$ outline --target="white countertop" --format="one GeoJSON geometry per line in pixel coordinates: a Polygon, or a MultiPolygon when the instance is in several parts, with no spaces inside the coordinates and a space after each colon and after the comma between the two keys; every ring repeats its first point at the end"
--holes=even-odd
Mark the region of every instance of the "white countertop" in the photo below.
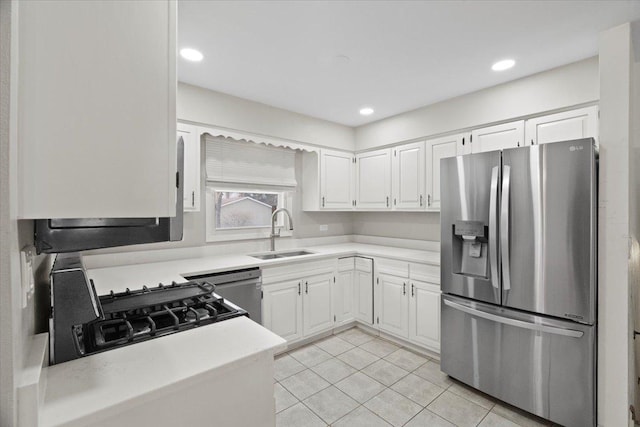
{"type": "Polygon", "coordinates": [[[46,368],[47,386],[41,417],[43,426],[82,425],[101,420],[109,416],[109,411],[122,410],[164,395],[170,388],[179,385],[183,387],[202,379],[203,375],[218,373],[251,356],[266,351],[279,351],[286,345],[286,341],[246,317],[239,317],[220,322],[82,358],[46,368]],[[223,342],[225,351],[220,351],[223,342]]]}
{"type": "Polygon", "coordinates": [[[236,269],[259,267],[265,268],[271,266],[306,262],[331,257],[341,257],[357,255],[391,258],[405,261],[435,265],[440,265],[440,252],[356,243],[344,243],[332,245],[314,246],[305,248],[315,254],[287,258],[268,260],[261,260],[245,254],[234,254],[222,256],[211,256],[187,259],[92,269],[88,270],[88,275],[94,282],[98,295],[105,294],[112,290],[116,292],[121,291],[126,288],[137,289],[143,286],[157,286],[160,282],[167,284],[173,281],[182,282],[186,280],[184,276],[204,274],[236,269]]]}

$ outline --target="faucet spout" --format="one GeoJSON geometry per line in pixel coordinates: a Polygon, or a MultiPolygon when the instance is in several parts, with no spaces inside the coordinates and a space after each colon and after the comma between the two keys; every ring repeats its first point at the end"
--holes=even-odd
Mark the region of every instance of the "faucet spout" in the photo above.
{"type": "Polygon", "coordinates": [[[280,230],[276,234],[275,225],[277,214],[281,211],[285,213],[288,219],[289,226],[289,230],[293,230],[293,222],[291,214],[286,208],[279,208],[272,213],[271,220],[270,248],[271,251],[275,251],[275,238],[280,236],[280,230]]]}

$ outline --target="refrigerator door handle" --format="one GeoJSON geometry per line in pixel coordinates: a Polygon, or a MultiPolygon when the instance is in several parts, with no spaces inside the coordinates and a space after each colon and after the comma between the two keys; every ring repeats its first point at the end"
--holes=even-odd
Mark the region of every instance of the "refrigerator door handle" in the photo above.
{"type": "Polygon", "coordinates": [[[500,232],[501,246],[502,262],[503,284],[504,290],[506,291],[510,290],[510,265],[509,230],[509,203],[510,199],[509,195],[510,187],[510,166],[504,164],[503,171],[500,222],[500,232]]]}
{"type": "Polygon", "coordinates": [[[576,338],[580,338],[585,334],[581,331],[561,328],[509,318],[479,310],[448,300],[443,300],[444,304],[452,308],[480,318],[507,325],[531,330],[548,333],[576,338]]]}
{"type": "Polygon", "coordinates": [[[499,291],[499,281],[498,254],[497,244],[498,240],[497,235],[498,231],[497,222],[497,209],[499,166],[492,167],[490,194],[489,223],[489,239],[491,282],[493,287],[499,291]]]}

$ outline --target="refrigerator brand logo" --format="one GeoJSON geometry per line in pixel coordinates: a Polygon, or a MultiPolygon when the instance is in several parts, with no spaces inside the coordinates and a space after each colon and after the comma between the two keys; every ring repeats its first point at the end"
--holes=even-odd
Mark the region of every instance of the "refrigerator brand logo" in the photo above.
{"type": "Polygon", "coordinates": [[[580,150],[582,150],[585,148],[582,146],[573,145],[569,147],[569,150],[572,152],[580,150]]]}

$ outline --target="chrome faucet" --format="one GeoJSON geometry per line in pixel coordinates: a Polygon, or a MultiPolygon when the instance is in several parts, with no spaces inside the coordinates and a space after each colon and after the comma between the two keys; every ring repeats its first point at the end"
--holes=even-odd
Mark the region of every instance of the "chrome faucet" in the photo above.
{"type": "Polygon", "coordinates": [[[291,215],[288,210],[284,208],[281,208],[276,210],[272,213],[271,220],[270,248],[271,251],[275,251],[275,238],[280,236],[280,230],[278,229],[276,234],[275,223],[276,219],[279,212],[283,211],[287,215],[289,224],[289,230],[293,230],[293,223],[291,215]]]}

